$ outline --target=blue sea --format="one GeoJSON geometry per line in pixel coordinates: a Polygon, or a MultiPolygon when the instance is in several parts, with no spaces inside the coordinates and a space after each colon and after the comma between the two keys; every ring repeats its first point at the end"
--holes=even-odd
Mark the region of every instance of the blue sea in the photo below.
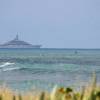
{"type": "Polygon", "coordinates": [[[66,86],[64,87],[70,86],[76,88],[78,88],[85,85],[90,82],[92,77],[92,73],[95,72],[97,76],[97,80],[98,84],[100,81],[99,76],[100,78],[100,50],[98,49],[45,49],[41,48],[43,49],[0,49],[0,85],[5,84],[9,87],[15,90],[22,90],[26,91],[31,89],[34,88],[48,90],[52,89],[55,85],[62,86],[66,86]]]}

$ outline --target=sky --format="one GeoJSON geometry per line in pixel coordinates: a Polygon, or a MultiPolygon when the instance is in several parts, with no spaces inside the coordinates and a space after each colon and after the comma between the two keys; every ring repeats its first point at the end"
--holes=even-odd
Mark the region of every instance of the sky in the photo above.
{"type": "Polygon", "coordinates": [[[0,0],[0,44],[5,43],[5,42],[13,39],[18,32],[20,39],[28,42],[32,44],[39,44],[43,45],[43,48],[100,48],[100,0],[0,0]]]}

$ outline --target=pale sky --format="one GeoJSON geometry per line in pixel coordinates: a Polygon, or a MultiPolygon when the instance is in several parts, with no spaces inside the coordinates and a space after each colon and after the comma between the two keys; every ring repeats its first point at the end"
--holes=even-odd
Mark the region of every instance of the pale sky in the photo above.
{"type": "Polygon", "coordinates": [[[100,0],[0,0],[0,43],[3,43],[14,38],[17,33],[19,34],[21,40],[24,40],[30,43],[35,44],[42,44],[44,48],[70,48],[100,48],[100,0]]]}

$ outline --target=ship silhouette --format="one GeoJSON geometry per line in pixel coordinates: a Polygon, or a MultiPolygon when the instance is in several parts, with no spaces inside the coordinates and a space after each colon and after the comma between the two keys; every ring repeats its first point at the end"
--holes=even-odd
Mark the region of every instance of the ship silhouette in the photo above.
{"type": "Polygon", "coordinates": [[[18,34],[17,34],[15,38],[12,40],[0,45],[0,48],[41,48],[41,45],[33,45],[27,42],[20,40],[18,34]]]}

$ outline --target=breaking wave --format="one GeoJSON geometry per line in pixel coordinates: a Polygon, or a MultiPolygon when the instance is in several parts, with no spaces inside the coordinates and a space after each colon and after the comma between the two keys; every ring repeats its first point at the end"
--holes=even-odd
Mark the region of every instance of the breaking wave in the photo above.
{"type": "Polygon", "coordinates": [[[0,65],[0,69],[1,68],[8,66],[13,65],[16,63],[5,62],[4,64],[0,65]]]}
{"type": "Polygon", "coordinates": [[[16,68],[5,68],[1,71],[8,71],[19,70],[21,68],[17,67],[14,67],[16,68]]]}
{"type": "Polygon", "coordinates": [[[7,62],[6,62],[1,65],[0,66],[0,71],[10,71],[19,69],[21,68],[13,66],[11,65],[15,65],[15,63],[7,62]]]}

